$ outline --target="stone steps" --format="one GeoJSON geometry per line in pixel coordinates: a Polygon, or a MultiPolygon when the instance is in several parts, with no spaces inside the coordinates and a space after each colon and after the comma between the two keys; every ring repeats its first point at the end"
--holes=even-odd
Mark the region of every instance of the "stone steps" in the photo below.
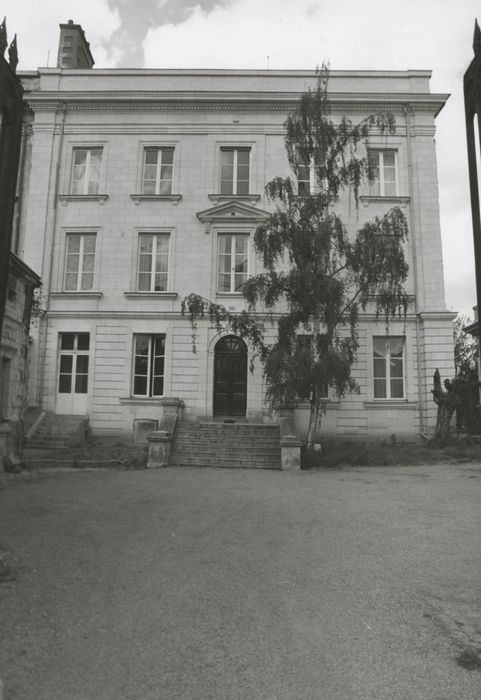
{"type": "Polygon", "coordinates": [[[71,445],[83,442],[88,428],[88,419],[86,416],[66,415],[47,413],[33,435],[27,440],[25,445],[28,449],[57,450],[65,449],[71,445]]]}
{"type": "Polygon", "coordinates": [[[246,424],[194,423],[181,422],[177,424],[175,432],[169,466],[183,466],[235,468],[281,469],[280,431],[278,426],[246,424]]]}

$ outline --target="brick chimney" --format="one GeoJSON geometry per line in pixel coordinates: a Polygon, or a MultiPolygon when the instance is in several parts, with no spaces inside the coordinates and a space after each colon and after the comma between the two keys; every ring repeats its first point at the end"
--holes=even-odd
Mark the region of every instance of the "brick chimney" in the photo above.
{"type": "Polygon", "coordinates": [[[88,69],[92,68],[94,64],[94,60],[90,51],[90,45],[87,41],[81,25],[75,23],[69,19],[67,24],[60,24],[60,37],[57,64],[57,68],[84,69],[88,69]]]}

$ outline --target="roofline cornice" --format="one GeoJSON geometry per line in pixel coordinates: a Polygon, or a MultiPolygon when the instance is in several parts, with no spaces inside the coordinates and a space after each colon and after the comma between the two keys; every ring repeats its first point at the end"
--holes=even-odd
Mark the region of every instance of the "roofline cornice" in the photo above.
{"type": "MultiPolygon", "coordinates": [[[[72,110],[114,110],[136,111],[143,110],[184,111],[188,110],[199,111],[211,110],[220,111],[230,110],[249,111],[289,111],[297,104],[302,93],[256,92],[217,92],[127,91],[119,92],[101,91],[65,92],[53,91],[47,92],[33,91],[24,97],[34,111],[50,111],[65,106],[72,110]]],[[[329,100],[332,112],[381,110],[398,111],[407,108],[412,110],[433,112],[436,116],[449,98],[449,94],[375,93],[357,92],[359,93],[333,93],[329,100]]]]}

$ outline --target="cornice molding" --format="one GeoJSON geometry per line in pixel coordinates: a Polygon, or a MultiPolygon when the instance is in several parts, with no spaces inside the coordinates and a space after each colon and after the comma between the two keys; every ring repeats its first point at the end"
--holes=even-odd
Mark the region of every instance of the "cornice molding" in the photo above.
{"type": "MultiPolygon", "coordinates": [[[[68,91],[64,92],[37,92],[27,97],[28,105],[35,111],[55,111],[65,104],[69,110],[76,111],[184,111],[258,111],[282,112],[289,111],[300,100],[301,92],[281,93],[211,92],[187,92],[182,94],[170,92],[138,91],[116,92],[114,96],[110,90],[97,93],[68,91]]],[[[383,93],[359,93],[334,94],[329,104],[333,112],[342,112],[403,111],[407,108],[412,111],[433,112],[437,115],[450,95],[444,94],[383,93]]]]}

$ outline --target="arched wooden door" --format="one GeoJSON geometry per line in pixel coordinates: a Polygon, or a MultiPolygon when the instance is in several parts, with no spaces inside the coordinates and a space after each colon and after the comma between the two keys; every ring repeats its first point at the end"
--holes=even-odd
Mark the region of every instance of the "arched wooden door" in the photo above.
{"type": "Polygon", "coordinates": [[[243,340],[235,336],[231,335],[222,338],[217,342],[214,352],[214,400],[213,405],[214,415],[246,416],[247,390],[247,348],[243,340]]]}

